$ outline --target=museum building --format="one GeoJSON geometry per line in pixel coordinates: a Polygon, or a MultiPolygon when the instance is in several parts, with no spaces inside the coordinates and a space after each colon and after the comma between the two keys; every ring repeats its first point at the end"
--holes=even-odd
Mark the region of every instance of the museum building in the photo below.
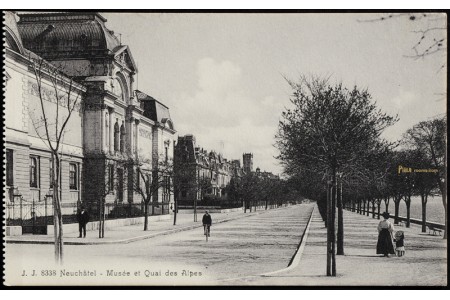
{"type": "MultiPolygon", "coordinates": [[[[167,106],[143,92],[136,90],[135,82],[138,71],[129,47],[121,42],[105,24],[107,20],[98,13],[87,12],[20,14],[5,11],[4,34],[6,38],[3,75],[5,84],[4,100],[5,120],[4,128],[5,140],[5,197],[10,205],[47,202],[52,193],[51,178],[51,156],[44,134],[43,120],[57,120],[67,116],[69,106],[73,103],[73,111],[64,130],[60,148],[61,160],[60,189],[63,214],[72,214],[82,202],[94,212],[101,199],[112,205],[131,203],[141,203],[141,197],[135,190],[134,185],[139,182],[137,174],[138,169],[150,176],[154,167],[161,161],[173,158],[176,131],[167,106]],[[58,72],[42,72],[36,69],[36,62],[58,72]]],[[[154,214],[170,213],[169,206],[173,201],[171,190],[163,186],[153,196],[154,214]]],[[[17,218],[19,213],[15,209],[9,217],[17,218]]],[[[27,212],[21,211],[20,218],[26,218],[27,212]]],[[[48,126],[53,131],[51,121],[48,126]]],[[[43,214],[33,210],[33,214],[43,214]]]]}

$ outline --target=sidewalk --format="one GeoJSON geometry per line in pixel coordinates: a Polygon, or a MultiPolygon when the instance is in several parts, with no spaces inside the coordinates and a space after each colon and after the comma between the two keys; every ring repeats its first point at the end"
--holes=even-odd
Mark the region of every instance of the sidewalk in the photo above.
{"type": "MultiPolygon", "coordinates": [[[[106,229],[103,239],[98,238],[98,230],[87,231],[86,238],[78,238],[78,232],[72,233],[68,233],[64,235],[64,245],[86,245],[109,244],[123,244],[177,232],[189,230],[202,227],[202,221],[203,211],[199,211],[197,215],[197,222],[193,222],[194,214],[177,214],[177,225],[173,225],[173,215],[167,220],[149,222],[148,231],[143,231],[143,224],[124,226],[106,229]]],[[[6,243],[42,244],[54,244],[54,239],[53,235],[23,235],[6,237],[5,238],[6,243]]],[[[224,213],[211,213],[213,225],[220,223],[264,213],[266,210],[258,210],[249,214],[248,210],[244,215],[243,211],[224,213]]]]}
{"type": "Polygon", "coordinates": [[[307,286],[312,285],[339,286],[447,286],[447,241],[442,239],[442,236],[434,236],[427,233],[421,233],[421,227],[414,224],[411,228],[399,227],[394,228],[405,232],[405,241],[406,255],[402,257],[383,257],[376,255],[377,227],[379,220],[344,210],[344,247],[345,255],[336,257],[337,277],[326,277],[326,229],[316,206],[306,238],[304,249],[300,249],[297,255],[301,258],[289,268],[274,273],[230,280],[223,283],[234,285],[300,285],[307,286]]]}

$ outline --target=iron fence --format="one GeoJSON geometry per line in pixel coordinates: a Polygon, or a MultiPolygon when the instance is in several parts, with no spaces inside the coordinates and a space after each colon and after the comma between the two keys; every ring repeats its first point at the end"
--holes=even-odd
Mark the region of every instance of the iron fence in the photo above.
{"type": "MultiPolygon", "coordinates": [[[[6,226],[21,226],[25,229],[26,233],[34,233],[34,231],[41,231],[48,225],[53,225],[53,204],[49,201],[34,201],[30,202],[23,199],[19,201],[5,203],[6,213],[6,226]]],[[[104,203],[105,220],[112,219],[143,217],[145,214],[144,203],[104,203]]],[[[66,203],[62,202],[61,207],[63,224],[77,223],[77,213],[80,203],[66,203]]],[[[148,212],[148,216],[157,215],[170,214],[169,203],[153,203],[149,203],[148,212]]],[[[89,214],[90,221],[98,221],[100,216],[99,211],[100,202],[85,205],[89,214]]]]}
{"type": "Polygon", "coordinates": [[[194,204],[194,200],[179,200],[178,203],[178,207],[182,209],[183,208],[193,208],[195,204],[197,207],[204,207],[222,209],[236,208],[241,207],[243,206],[243,202],[239,200],[221,199],[218,200],[214,199],[215,200],[209,199],[204,199],[202,200],[198,200],[194,204]]]}

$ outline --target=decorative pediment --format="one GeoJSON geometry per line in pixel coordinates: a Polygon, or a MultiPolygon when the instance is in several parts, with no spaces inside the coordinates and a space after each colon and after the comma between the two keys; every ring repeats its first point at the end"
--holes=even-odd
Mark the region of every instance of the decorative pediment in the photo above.
{"type": "Polygon", "coordinates": [[[129,69],[133,72],[137,72],[137,67],[135,62],[131,54],[131,52],[128,46],[124,45],[123,46],[119,46],[114,49],[114,53],[113,53],[115,61],[119,63],[121,65],[128,68],[129,69]]]}

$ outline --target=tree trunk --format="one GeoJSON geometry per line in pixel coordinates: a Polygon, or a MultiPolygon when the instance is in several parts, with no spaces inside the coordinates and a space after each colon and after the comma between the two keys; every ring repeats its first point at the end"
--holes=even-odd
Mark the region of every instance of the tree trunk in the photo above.
{"type": "Polygon", "coordinates": [[[144,204],[144,231],[147,231],[148,229],[148,219],[149,211],[148,207],[149,205],[149,201],[146,201],[144,204]]]}
{"type": "Polygon", "coordinates": [[[194,222],[197,222],[197,200],[195,196],[194,201],[194,222]]]}
{"type": "Polygon", "coordinates": [[[445,213],[445,227],[443,239],[447,239],[447,223],[448,225],[447,216],[447,202],[446,198],[447,194],[447,151],[444,151],[444,165],[445,169],[444,176],[444,181],[442,185],[440,185],[441,189],[442,197],[445,213]]]}
{"type": "Polygon", "coordinates": [[[332,245],[331,247],[332,242],[331,233],[332,213],[331,204],[332,206],[331,195],[331,188],[329,183],[327,181],[327,206],[326,204],[327,212],[327,220],[326,224],[327,230],[327,254],[326,275],[328,276],[332,276],[331,264],[332,260],[332,245]]]}
{"type": "Polygon", "coordinates": [[[395,213],[394,224],[398,224],[399,222],[399,209],[400,199],[395,198],[394,200],[395,208],[395,213]]]}
{"type": "Polygon", "coordinates": [[[363,206],[362,207],[362,213],[360,214],[365,215],[366,206],[366,202],[364,198],[362,201],[363,206]]]}
{"type": "Polygon", "coordinates": [[[426,231],[426,209],[427,199],[427,195],[421,194],[422,213],[422,228],[421,232],[425,233],[426,231]]]}
{"type": "Polygon", "coordinates": [[[57,151],[52,153],[53,175],[53,217],[54,227],[55,249],[55,263],[62,265],[63,263],[63,232],[62,219],[61,208],[60,204],[61,202],[59,190],[60,174],[60,162],[59,155],[57,151]]]}
{"type": "Polygon", "coordinates": [[[341,177],[339,181],[337,184],[337,198],[338,216],[338,220],[337,239],[337,255],[344,255],[344,228],[343,213],[342,184],[342,180],[341,177]]]}
{"type": "Polygon", "coordinates": [[[409,195],[406,202],[407,214],[406,227],[409,228],[410,226],[410,210],[411,198],[409,195]]]}
{"type": "Polygon", "coordinates": [[[370,212],[370,201],[368,198],[367,204],[367,208],[366,215],[369,216],[370,212]]]}
{"type": "Polygon", "coordinates": [[[98,225],[99,233],[98,231],[99,235],[99,238],[102,238],[101,233],[101,227],[102,225],[101,220],[102,210],[101,205],[102,207],[101,200],[99,200],[98,203],[98,219],[99,217],[98,225]]]}
{"type": "Polygon", "coordinates": [[[100,199],[98,205],[98,209],[99,227],[99,238],[103,238],[102,234],[103,230],[102,228],[103,228],[102,216],[103,214],[103,201],[104,200],[100,199]]]}
{"type": "Polygon", "coordinates": [[[153,200],[152,202],[151,200],[150,199],[149,204],[150,202],[151,201],[152,204],[152,217],[155,213],[155,201],[153,200]]]}
{"type": "Polygon", "coordinates": [[[384,200],[385,204],[385,212],[389,213],[389,198],[385,198],[384,200]]]}
{"type": "Polygon", "coordinates": [[[102,217],[101,221],[102,225],[102,229],[101,234],[102,238],[104,238],[105,226],[105,219],[106,215],[104,214],[106,214],[105,209],[106,208],[105,205],[106,200],[104,200],[102,204],[102,214],[101,218],[102,217]]]}
{"type": "MultiPolygon", "coordinates": [[[[444,205],[445,215],[445,227],[444,234],[443,238],[446,239],[447,239],[447,229],[448,223],[447,218],[448,216],[447,209],[446,194],[442,196],[444,205]]],[[[446,192],[446,187],[445,189],[445,194],[446,192]]]]}
{"type": "Polygon", "coordinates": [[[336,206],[337,202],[336,195],[337,197],[336,188],[336,170],[333,170],[332,181],[332,207],[331,205],[332,213],[331,227],[332,235],[332,276],[336,276],[336,230],[335,226],[336,218],[336,206]]]}
{"type": "Polygon", "coordinates": [[[380,215],[381,203],[381,199],[378,203],[377,207],[377,211],[378,215],[377,213],[377,219],[380,219],[380,215]]]}
{"type": "Polygon", "coordinates": [[[177,206],[178,200],[177,198],[179,197],[175,196],[175,192],[174,194],[174,209],[173,214],[174,212],[174,218],[173,225],[176,225],[177,217],[177,211],[178,207],[177,206]]]}
{"type": "Polygon", "coordinates": [[[371,201],[372,207],[372,219],[375,219],[375,200],[373,200],[371,201]]]}

